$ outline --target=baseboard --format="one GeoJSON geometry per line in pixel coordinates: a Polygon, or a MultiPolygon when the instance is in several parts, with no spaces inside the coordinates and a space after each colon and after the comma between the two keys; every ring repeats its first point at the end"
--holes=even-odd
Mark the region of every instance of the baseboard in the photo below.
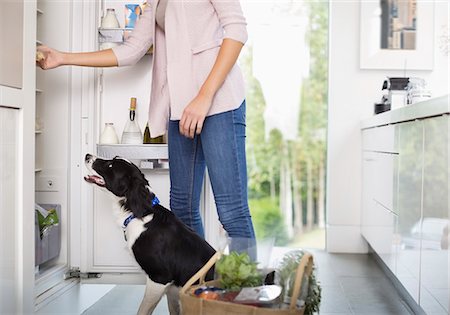
{"type": "Polygon", "coordinates": [[[411,314],[420,315],[426,315],[426,313],[416,302],[413,298],[408,292],[397,278],[394,273],[390,270],[378,255],[369,245],[369,254],[374,260],[377,264],[382,270],[393,285],[399,294],[405,302],[407,307],[408,307],[411,314]]]}
{"type": "Polygon", "coordinates": [[[361,232],[361,227],[358,225],[341,225],[327,224],[326,236],[327,242],[326,244],[327,252],[334,253],[368,253],[368,245],[364,238],[362,237],[361,232]]]}

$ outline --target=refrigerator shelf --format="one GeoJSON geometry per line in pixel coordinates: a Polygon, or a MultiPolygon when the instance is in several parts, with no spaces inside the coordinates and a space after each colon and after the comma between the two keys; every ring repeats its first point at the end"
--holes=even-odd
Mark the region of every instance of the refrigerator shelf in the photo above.
{"type": "MultiPolygon", "coordinates": [[[[133,30],[133,28],[103,28],[99,27],[98,30],[98,42],[100,45],[104,43],[111,43],[122,44],[124,41],[125,37],[125,33],[131,33],[133,30]]],[[[153,44],[146,53],[146,55],[150,55],[153,54],[153,44]]]]}
{"type": "Polygon", "coordinates": [[[139,145],[123,144],[119,144],[109,145],[97,144],[97,152],[100,157],[107,158],[113,158],[117,156],[132,160],[139,160],[162,159],[168,159],[168,149],[167,144],[145,144],[139,145]]]}

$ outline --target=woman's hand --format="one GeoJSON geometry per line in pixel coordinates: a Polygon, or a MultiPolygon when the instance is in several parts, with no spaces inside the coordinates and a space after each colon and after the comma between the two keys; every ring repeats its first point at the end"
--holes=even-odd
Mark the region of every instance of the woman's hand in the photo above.
{"type": "Polygon", "coordinates": [[[37,49],[37,58],[36,62],[41,68],[45,70],[55,68],[60,66],[64,64],[64,54],[58,51],[48,47],[44,46],[38,46],[37,49]]]}
{"type": "Polygon", "coordinates": [[[193,139],[195,134],[200,134],[202,130],[204,121],[207,114],[210,108],[212,102],[212,98],[201,94],[198,94],[186,107],[183,112],[179,125],[179,129],[181,134],[185,136],[193,139]]]}

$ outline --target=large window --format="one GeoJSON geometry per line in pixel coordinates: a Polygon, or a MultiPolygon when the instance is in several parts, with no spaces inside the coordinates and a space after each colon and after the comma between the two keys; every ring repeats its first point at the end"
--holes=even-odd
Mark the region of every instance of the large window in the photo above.
{"type": "Polygon", "coordinates": [[[239,61],[247,83],[247,159],[249,175],[249,195],[250,207],[258,239],[274,239],[277,246],[290,247],[325,248],[325,203],[327,106],[328,40],[328,3],[324,1],[241,1],[248,24],[249,38],[239,61]]]}

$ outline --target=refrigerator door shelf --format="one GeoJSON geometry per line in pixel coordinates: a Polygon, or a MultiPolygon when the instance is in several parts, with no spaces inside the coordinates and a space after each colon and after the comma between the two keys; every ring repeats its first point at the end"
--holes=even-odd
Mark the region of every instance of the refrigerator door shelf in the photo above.
{"type": "Polygon", "coordinates": [[[147,144],[137,145],[125,144],[103,145],[98,144],[97,147],[97,152],[100,157],[110,159],[118,156],[124,158],[131,160],[140,160],[163,159],[168,159],[168,149],[167,144],[147,144]]]}

